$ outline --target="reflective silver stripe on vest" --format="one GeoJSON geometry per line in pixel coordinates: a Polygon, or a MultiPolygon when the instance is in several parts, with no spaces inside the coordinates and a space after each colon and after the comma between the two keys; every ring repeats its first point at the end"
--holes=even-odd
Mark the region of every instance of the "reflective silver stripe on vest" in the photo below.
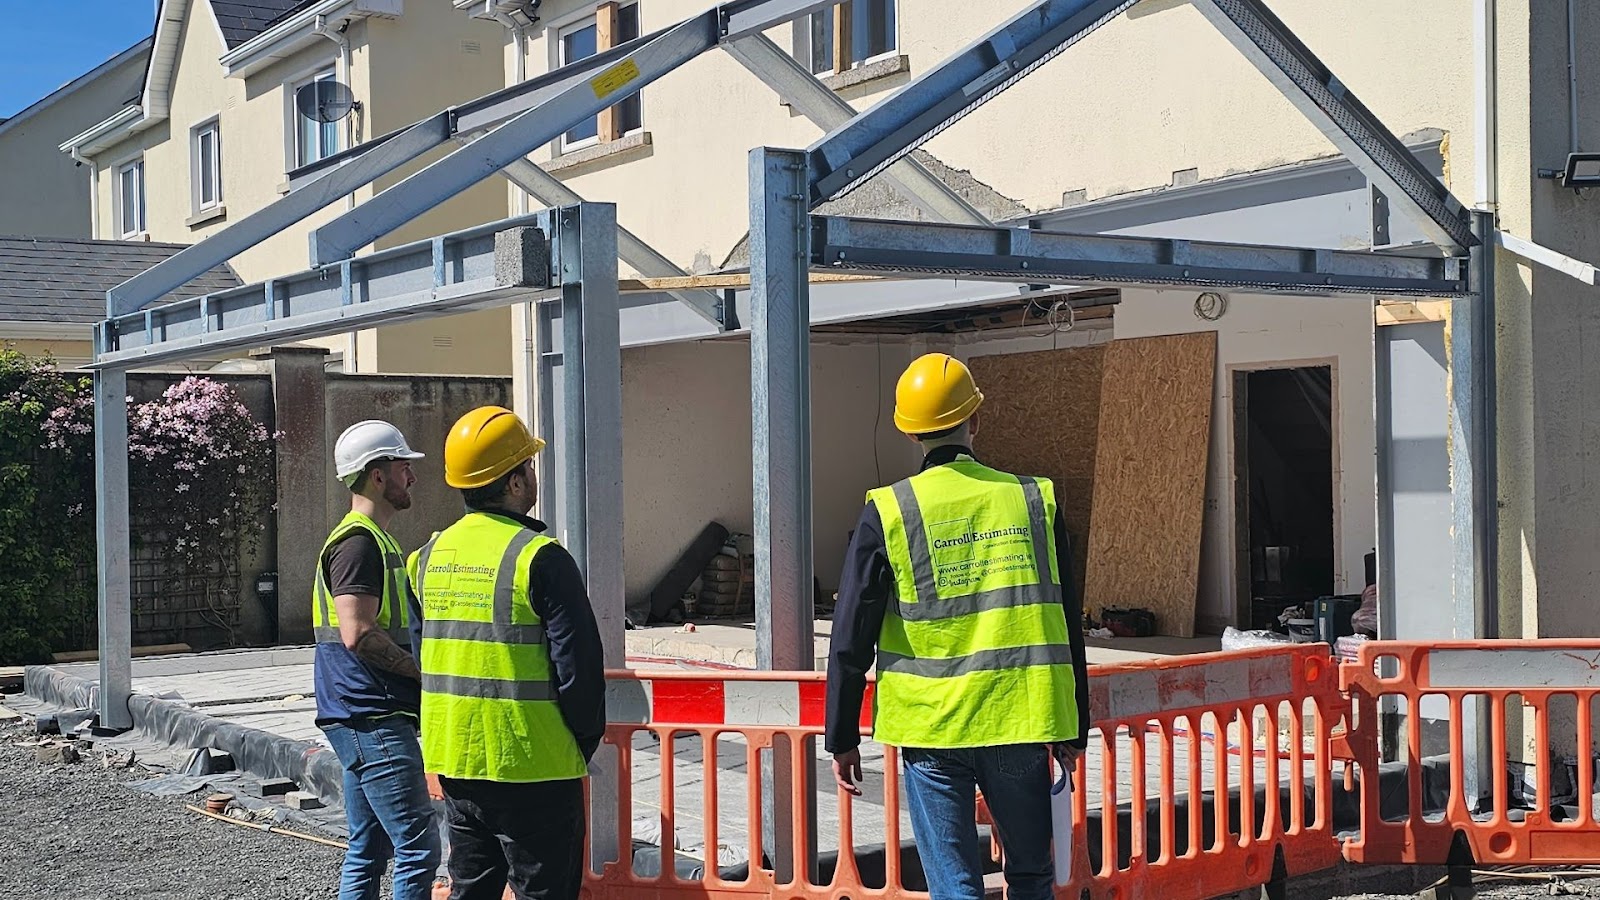
{"type": "Polygon", "coordinates": [[[419,607],[423,607],[424,597],[425,576],[427,569],[427,564],[433,548],[439,536],[438,532],[418,551],[416,582],[414,588],[419,607]]]}
{"type": "Polygon", "coordinates": [[[878,657],[878,669],[880,673],[908,674],[931,678],[950,678],[981,671],[1015,669],[1033,666],[1068,665],[1072,663],[1070,647],[1064,643],[983,650],[962,657],[946,658],[930,658],[908,657],[880,650],[878,657]]]}
{"type": "Polygon", "coordinates": [[[473,641],[501,644],[528,645],[543,644],[545,640],[545,630],[543,624],[522,624],[504,625],[492,623],[449,620],[424,620],[423,625],[423,639],[443,639],[473,641]]]}
{"type": "Polygon", "coordinates": [[[403,557],[397,552],[391,552],[385,547],[383,551],[387,579],[389,586],[392,602],[387,604],[389,619],[388,629],[392,636],[397,632],[402,634],[406,633],[407,611],[405,601],[405,586],[407,582],[403,557]]]}
{"type": "Polygon", "coordinates": [[[1021,586],[1009,586],[963,596],[897,604],[896,613],[901,619],[908,621],[929,621],[960,617],[990,610],[1060,603],[1059,591],[1054,586],[1034,584],[1021,586]]]}
{"type": "Polygon", "coordinates": [[[423,673],[422,688],[424,692],[482,699],[501,699],[519,701],[550,701],[556,699],[553,687],[549,682],[516,681],[423,673]]]}
{"type": "MultiPolygon", "coordinates": [[[[935,575],[922,514],[912,486],[907,479],[893,484],[892,489],[900,510],[904,533],[907,539],[913,577],[915,595],[919,603],[934,600],[937,596],[935,575]]],[[[899,603],[897,595],[897,605],[903,608],[906,604],[899,603]]]]}
{"type": "Polygon", "coordinates": [[[1038,583],[1042,585],[1052,585],[1055,581],[1049,555],[1051,522],[1047,521],[1045,505],[1040,487],[1036,478],[1029,476],[1019,477],[1028,511],[1033,539],[1032,546],[1037,568],[1038,583]]]}
{"type": "Polygon", "coordinates": [[[314,628],[314,636],[316,641],[320,643],[334,643],[343,644],[341,633],[339,628],[334,626],[318,626],[314,628]]]}
{"type": "Polygon", "coordinates": [[[527,528],[518,532],[513,538],[503,554],[496,577],[493,601],[493,622],[498,625],[512,625],[514,621],[513,613],[516,564],[521,553],[539,534],[527,528]]]}

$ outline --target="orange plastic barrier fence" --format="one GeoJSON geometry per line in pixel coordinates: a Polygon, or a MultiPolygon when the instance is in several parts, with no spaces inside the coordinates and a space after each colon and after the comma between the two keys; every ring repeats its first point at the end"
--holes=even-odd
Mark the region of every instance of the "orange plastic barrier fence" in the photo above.
{"type": "Polygon", "coordinates": [[[1466,840],[1475,861],[1484,865],[1600,863],[1600,830],[1591,807],[1594,784],[1592,731],[1594,699],[1600,692],[1600,640],[1544,639],[1459,642],[1374,642],[1362,645],[1357,662],[1342,667],[1342,684],[1354,707],[1355,722],[1347,738],[1349,753],[1361,770],[1361,832],[1343,848],[1347,860],[1363,863],[1460,863],[1450,855],[1458,833],[1466,840]],[[1378,771],[1383,697],[1403,708],[1405,725],[1400,745],[1407,763],[1405,814],[1386,820],[1381,813],[1378,771]],[[1486,717],[1490,746],[1480,771],[1491,802],[1476,817],[1470,810],[1466,760],[1475,733],[1468,730],[1473,716],[1486,717]],[[1442,813],[1424,811],[1424,757],[1448,755],[1448,796],[1442,813]],[[1508,760],[1533,760],[1536,777],[1529,809],[1513,816],[1508,760]],[[1574,803],[1565,813],[1552,808],[1554,761],[1569,754],[1577,759],[1574,803]],[[1508,730],[1525,724],[1521,746],[1509,747],[1508,730]]]}
{"type": "MultiPolygon", "coordinates": [[[[1282,875],[1326,869],[1337,862],[1340,850],[1331,832],[1330,732],[1341,710],[1335,667],[1324,646],[1298,645],[1092,668],[1091,713],[1098,732],[1075,774],[1077,843],[1073,881],[1057,889],[1060,897],[1130,900],[1137,897],[1203,898],[1249,889],[1282,875]],[[1117,814],[1091,828],[1090,809],[1116,810],[1119,804],[1142,813],[1129,816],[1127,841],[1117,814]]],[[[698,878],[679,877],[669,851],[658,871],[640,875],[628,851],[590,877],[585,893],[590,898],[885,898],[926,897],[895,851],[910,834],[902,823],[902,787],[895,749],[884,747],[881,776],[869,777],[859,800],[834,789],[825,764],[784,766],[784,759],[814,759],[822,730],[825,685],[821,673],[610,672],[608,743],[618,748],[614,784],[590,786],[600,796],[614,796],[621,848],[634,846],[636,823],[649,823],[651,843],[689,848],[680,855],[705,860],[698,878]],[[764,811],[776,801],[779,827],[798,838],[769,847],[761,828],[764,811]],[[881,827],[881,838],[859,839],[866,821],[881,827]],[[819,808],[814,832],[806,810],[813,797],[819,808]]]]}

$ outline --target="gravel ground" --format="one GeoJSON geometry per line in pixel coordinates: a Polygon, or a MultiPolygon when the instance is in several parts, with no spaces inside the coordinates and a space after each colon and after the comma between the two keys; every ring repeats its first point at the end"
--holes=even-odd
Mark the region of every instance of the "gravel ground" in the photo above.
{"type": "MultiPolygon", "coordinates": [[[[1528,900],[1553,896],[1584,897],[1600,898],[1600,873],[1595,877],[1576,879],[1564,879],[1562,884],[1553,893],[1550,881],[1519,880],[1518,882],[1498,881],[1479,884],[1476,893],[1477,900],[1528,900]]],[[[1396,895],[1360,894],[1343,897],[1336,900],[1417,900],[1414,894],[1396,895]]]]}
{"type": "Polygon", "coordinates": [[[108,900],[134,897],[167,900],[318,900],[336,895],[342,850],[293,838],[253,831],[202,817],[183,808],[185,803],[200,805],[197,797],[157,798],[136,793],[122,783],[150,775],[140,770],[106,769],[91,750],[76,765],[40,765],[34,748],[17,745],[34,739],[31,726],[0,726],[0,857],[0,898],[64,897],[79,900],[108,900]]]}

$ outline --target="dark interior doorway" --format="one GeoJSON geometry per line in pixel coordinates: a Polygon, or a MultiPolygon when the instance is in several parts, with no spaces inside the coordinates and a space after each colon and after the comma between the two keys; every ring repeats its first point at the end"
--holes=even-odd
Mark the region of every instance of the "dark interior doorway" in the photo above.
{"type": "Polygon", "coordinates": [[[1234,372],[1234,420],[1237,581],[1240,627],[1271,628],[1283,607],[1302,604],[1333,593],[1335,570],[1334,515],[1334,468],[1331,369],[1328,365],[1234,372]]]}

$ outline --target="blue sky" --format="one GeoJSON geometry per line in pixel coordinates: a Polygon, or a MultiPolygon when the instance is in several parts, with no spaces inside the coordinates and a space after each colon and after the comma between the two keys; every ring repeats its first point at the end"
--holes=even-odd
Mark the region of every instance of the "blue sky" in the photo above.
{"type": "Polygon", "coordinates": [[[154,0],[80,0],[68,5],[0,0],[0,117],[10,117],[52,91],[121,52],[151,33],[154,13],[154,0]]]}

